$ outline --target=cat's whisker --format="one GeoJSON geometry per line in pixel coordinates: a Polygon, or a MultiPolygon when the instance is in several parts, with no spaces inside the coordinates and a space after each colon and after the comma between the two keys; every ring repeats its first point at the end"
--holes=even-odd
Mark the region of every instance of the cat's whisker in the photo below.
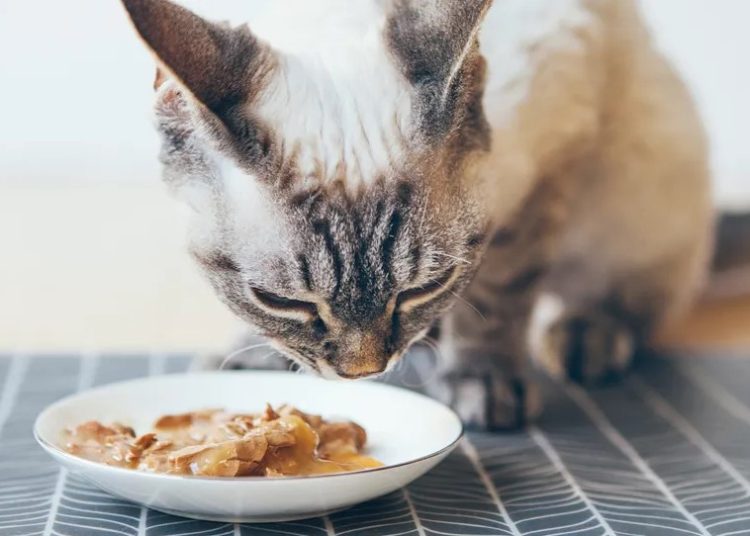
{"type": "Polygon", "coordinates": [[[449,258],[458,262],[463,263],[470,266],[471,262],[470,261],[464,258],[460,257],[450,254],[439,251],[436,251],[432,254],[449,258]]]}
{"type": "MultiPolygon", "coordinates": [[[[218,368],[218,370],[222,370],[228,365],[231,360],[245,352],[255,349],[264,347],[268,347],[271,345],[267,342],[264,343],[256,344],[241,348],[232,352],[224,358],[218,368]]],[[[267,355],[263,358],[268,357],[267,355]]]]}
{"type": "Polygon", "coordinates": [[[458,300],[466,305],[479,316],[482,320],[486,322],[487,320],[486,316],[475,306],[467,300],[455,292],[450,289],[446,287],[446,285],[434,279],[430,279],[431,282],[437,285],[448,292],[452,295],[458,300]]]}
{"type": "Polygon", "coordinates": [[[435,363],[430,368],[432,374],[428,377],[423,379],[423,385],[426,385],[432,382],[435,378],[439,376],[443,367],[447,360],[439,346],[438,341],[426,337],[424,340],[426,346],[432,350],[432,354],[435,359],[435,363]]]}
{"type": "Polygon", "coordinates": [[[260,362],[261,361],[268,359],[273,356],[279,353],[278,351],[274,350],[273,351],[266,354],[257,358],[260,362]]]}
{"type": "Polygon", "coordinates": [[[398,375],[402,373],[405,366],[406,356],[408,354],[405,354],[398,359],[397,359],[394,365],[389,369],[388,369],[384,375],[384,378],[390,380],[392,375],[398,375]]]}
{"type": "Polygon", "coordinates": [[[297,367],[290,371],[295,374],[304,374],[308,372],[311,372],[317,375],[321,374],[319,370],[315,365],[305,362],[299,363],[301,362],[296,362],[292,365],[297,367]]]}
{"type": "Polygon", "coordinates": [[[413,383],[406,381],[402,382],[403,386],[413,389],[419,389],[432,382],[439,373],[440,369],[439,364],[445,360],[445,359],[436,342],[428,337],[425,337],[418,342],[424,344],[431,352],[436,362],[430,367],[432,374],[426,377],[422,374],[422,370],[418,363],[415,359],[413,368],[419,380],[417,383],[413,383]]]}
{"type": "Polygon", "coordinates": [[[321,373],[318,366],[313,358],[300,351],[295,351],[291,352],[295,360],[290,360],[290,364],[286,371],[298,374],[307,371],[311,371],[317,374],[321,373]]]}
{"type": "Polygon", "coordinates": [[[439,341],[436,339],[427,335],[421,339],[420,342],[422,342],[434,349],[442,356],[442,354],[439,350],[439,341]]]}
{"type": "Polygon", "coordinates": [[[432,350],[436,360],[435,364],[434,369],[439,370],[442,365],[446,362],[445,356],[440,348],[438,341],[434,339],[429,337],[424,337],[423,341],[428,347],[432,350]]]}

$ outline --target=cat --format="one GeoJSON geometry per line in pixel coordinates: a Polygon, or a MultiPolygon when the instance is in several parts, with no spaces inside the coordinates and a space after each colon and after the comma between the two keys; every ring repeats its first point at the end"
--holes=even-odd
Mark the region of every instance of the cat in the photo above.
{"type": "Polygon", "coordinates": [[[122,0],[138,33],[157,60],[156,110],[166,185],[193,208],[189,250],[223,302],[286,356],[324,377],[353,379],[379,375],[401,360],[409,347],[438,325],[443,361],[430,390],[455,408],[469,426],[496,429],[520,426],[541,412],[539,394],[527,377],[530,361],[557,377],[588,383],[622,373],[655,329],[679,315],[699,289],[711,255],[712,216],[705,134],[689,93],[668,62],[657,52],[634,0],[311,0],[275,2],[271,16],[251,28],[210,22],[166,0],[122,0]]]}

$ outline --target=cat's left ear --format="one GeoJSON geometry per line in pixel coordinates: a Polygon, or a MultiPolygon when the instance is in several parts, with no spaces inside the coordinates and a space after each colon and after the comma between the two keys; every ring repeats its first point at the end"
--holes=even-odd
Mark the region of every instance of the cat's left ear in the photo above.
{"type": "Polygon", "coordinates": [[[472,71],[478,56],[477,35],[485,15],[491,6],[493,0],[388,0],[388,13],[386,31],[387,43],[401,65],[403,73],[416,89],[420,101],[423,123],[434,134],[440,134],[449,129],[456,107],[460,105],[463,91],[472,89],[472,71]]]}
{"type": "Polygon", "coordinates": [[[163,81],[165,73],[173,78],[209,110],[222,120],[237,106],[243,104],[259,91],[276,64],[276,55],[268,45],[258,40],[247,27],[232,28],[207,21],[190,11],[167,0],[122,0],[125,7],[138,33],[160,63],[160,73],[154,85],[163,81]]]}

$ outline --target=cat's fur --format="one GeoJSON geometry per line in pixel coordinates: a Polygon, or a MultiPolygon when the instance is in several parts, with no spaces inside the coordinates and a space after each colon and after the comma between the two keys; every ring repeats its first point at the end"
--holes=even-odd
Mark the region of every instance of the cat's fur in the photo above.
{"type": "Polygon", "coordinates": [[[190,248],[222,300],[287,355],[326,376],[354,378],[381,373],[440,319],[444,367],[432,390],[454,405],[469,424],[492,427],[516,426],[539,409],[524,377],[528,355],[553,374],[591,381],[626,368],[637,344],[686,305],[701,281],[710,248],[711,222],[706,146],[701,125],[686,89],[652,44],[633,0],[494,0],[309,0],[277,2],[276,15],[249,28],[212,24],[164,0],[123,0],[137,29],[166,74],[158,80],[157,109],[167,184],[195,209],[190,248]]]}

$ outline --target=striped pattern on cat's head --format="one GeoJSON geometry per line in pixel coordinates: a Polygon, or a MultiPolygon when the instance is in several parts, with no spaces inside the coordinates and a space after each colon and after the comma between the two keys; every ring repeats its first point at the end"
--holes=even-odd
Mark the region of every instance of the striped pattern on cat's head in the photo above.
{"type": "Polygon", "coordinates": [[[350,17],[351,36],[335,35],[336,49],[325,43],[326,29],[317,30],[317,49],[287,42],[272,46],[247,29],[211,23],[165,0],[123,0],[138,32],[158,60],[157,119],[163,141],[162,156],[167,184],[194,208],[190,250],[224,302],[286,354],[322,374],[351,378],[383,372],[446,311],[472,276],[481,258],[487,224],[477,186],[477,162],[490,143],[482,108],[484,64],[476,42],[476,30],[491,0],[473,0],[459,3],[448,0],[373,0],[357,4],[362,18],[350,17]]]}

